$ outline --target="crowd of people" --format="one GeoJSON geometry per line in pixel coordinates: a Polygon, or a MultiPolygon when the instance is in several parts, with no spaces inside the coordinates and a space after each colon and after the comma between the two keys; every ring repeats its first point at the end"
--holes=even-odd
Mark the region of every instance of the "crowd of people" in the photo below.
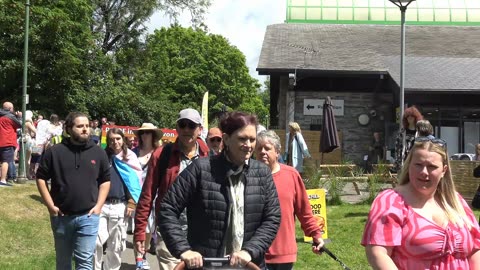
{"type": "MultiPolygon", "coordinates": [[[[35,177],[38,189],[50,215],[56,255],[56,269],[72,269],[72,259],[76,269],[120,270],[130,220],[133,233],[136,270],[151,269],[146,254],[153,244],[160,270],[170,270],[182,262],[190,269],[202,268],[204,257],[229,257],[230,265],[240,267],[253,263],[263,269],[274,270],[293,269],[297,258],[295,223],[297,217],[305,235],[313,238],[312,252],[321,254],[324,243],[321,230],[313,214],[301,175],[303,158],[311,157],[298,123],[290,122],[284,151],[279,137],[274,131],[261,129],[255,115],[236,111],[224,114],[217,127],[210,128],[205,139],[201,137],[203,121],[198,111],[188,108],[179,112],[176,122],[177,139],[174,143],[161,145],[162,130],[150,123],[144,123],[134,133],[137,140],[133,146],[120,128],[112,128],[107,131],[105,149],[99,148],[101,124],[82,113],[71,112],[62,123],[55,114],[48,119],[34,120],[30,111],[26,116],[26,145],[30,152],[31,178],[35,177]],[[43,145],[37,161],[35,146],[43,145]]],[[[407,108],[402,122],[404,126],[399,135],[399,186],[380,192],[372,205],[361,241],[369,263],[375,269],[480,269],[480,227],[470,207],[456,190],[451,173],[446,142],[434,137],[432,125],[424,119],[416,108],[407,108]]],[[[10,102],[5,102],[0,117],[0,154],[2,165],[1,185],[5,186],[9,163],[13,160],[18,143],[16,130],[22,125],[10,102]]],[[[108,124],[107,118],[102,118],[101,125],[108,124]]]]}

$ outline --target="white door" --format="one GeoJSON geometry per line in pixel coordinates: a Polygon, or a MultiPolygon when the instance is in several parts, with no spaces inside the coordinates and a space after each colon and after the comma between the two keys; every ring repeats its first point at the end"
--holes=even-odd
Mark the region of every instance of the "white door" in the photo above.
{"type": "Polygon", "coordinates": [[[440,129],[441,139],[445,140],[447,143],[447,147],[448,153],[451,157],[451,155],[459,152],[458,145],[459,132],[459,128],[457,127],[440,127],[440,129]]]}

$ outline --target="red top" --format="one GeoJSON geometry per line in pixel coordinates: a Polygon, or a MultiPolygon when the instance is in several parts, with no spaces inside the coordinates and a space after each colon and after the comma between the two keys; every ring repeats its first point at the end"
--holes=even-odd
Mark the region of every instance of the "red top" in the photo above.
{"type": "Polygon", "coordinates": [[[280,163],[280,171],[273,174],[273,179],[276,186],[281,210],[281,222],[275,239],[265,255],[266,262],[272,264],[296,262],[297,248],[295,232],[295,215],[299,220],[305,235],[310,236],[316,239],[321,238],[321,231],[313,215],[304,184],[301,177],[295,168],[280,163]]]}
{"type": "MultiPolygon", "coordinates": [[[[160,180],[158,164],[163,147],[159,147],[154,151],[152,156],[149,161],[147,175],[144,182],[139,200],[136,206],[134,240],[137,241],[145,241],[145,232],[149,215],[152,209],[153,201],[156,196],[155,209],[160,209],[160,203],[168,190],[175,180],[179,173],[180,165],[180,151],[177,138],[177,140],[171,149],[172,151],[169,161],[166,172],[162,180],[161,178],[160,180]]],[[[198,138],[197,142],[199,146],[199,156],[204,157],[208,156],[209,148],[202,139],[198,138]]]]}
{"type": "Polygon", "coordinates": [[[20,128],[13,120],[5,116],[1,116],[3,117],[0,117],[0,147],[17,147],[17,131],[16,133],[17,128],[20,128]]]}

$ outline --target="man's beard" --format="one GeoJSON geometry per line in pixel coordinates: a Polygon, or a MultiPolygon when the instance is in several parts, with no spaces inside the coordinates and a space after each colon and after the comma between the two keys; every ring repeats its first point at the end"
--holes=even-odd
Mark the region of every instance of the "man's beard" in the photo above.
{"type": "Polygon", "coordinates": [[[74,133],[72,133],[71,136],[71,140],[76,143],[79,144],[84,144],[88,142],[89,138],[88,135],[86,138],[74,133]]]}

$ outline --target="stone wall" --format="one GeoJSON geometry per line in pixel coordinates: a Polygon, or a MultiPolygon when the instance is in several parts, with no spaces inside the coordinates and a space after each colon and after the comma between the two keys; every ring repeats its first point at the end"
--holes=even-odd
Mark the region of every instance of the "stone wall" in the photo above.
{"type": "Polygon", "coordinates": [[[296,92],[295,106],[295,119],[300,125],[302,129],[309,130],[311,125],[321,124],[322,120],[322,116],[317,116],[303,115],[303,99],[322,99],[329,95],[333,99],[339,99],[344,100],[344,115],[335,118],[338,131],[342,131],[343,135],[342,145],[343,157],[345,161],[351,161],[360,164],[364,155],[368,153],[368,149],[372,140],[372,120],[368,126],[362,126],[358,123],[357,119],[360,114],[369,112],[369,107],[373,102],[373,94],[369,93],[350,93],[328,92],[296,92]]]}
{"type": "Polygon", "coordinates": [[[339,99],[344,100],[344,116],[336,116],[337,129],[341,131],[343,135],[342,144],[342,157],[344,161],[350,161],[362,165],[364,155],[368,154],[369,147],[373,139],[373,131],[380,131],[387,142],[392,138],[385,138],[386,124],[393,122],[393,109],[390,104],[393,104],[392,98],[392,94],[367,92],[342,92],[308,91],[292,91],[288,90],[288,78],[282,76],[280,79],[280,91],[278,107],[279,111],[279,127],[273,127],[279,129],[286,129],[288,122],[293,121],[298,122],[303,130],[311,130],[311,125],[321,125],[322,116],[318,115],[313,116],[307,115],[303,115],[304,99],[324,99],[327,95],[334,99],[339,99]],[[363,113],[369,113],[371,109],[376,109],[377,113],[377,117],[371,117],[369,125],[363,126],[358,123],[358,116],[363,113]],[[382,104],[377,100],[383,100],[382,104]]]}

